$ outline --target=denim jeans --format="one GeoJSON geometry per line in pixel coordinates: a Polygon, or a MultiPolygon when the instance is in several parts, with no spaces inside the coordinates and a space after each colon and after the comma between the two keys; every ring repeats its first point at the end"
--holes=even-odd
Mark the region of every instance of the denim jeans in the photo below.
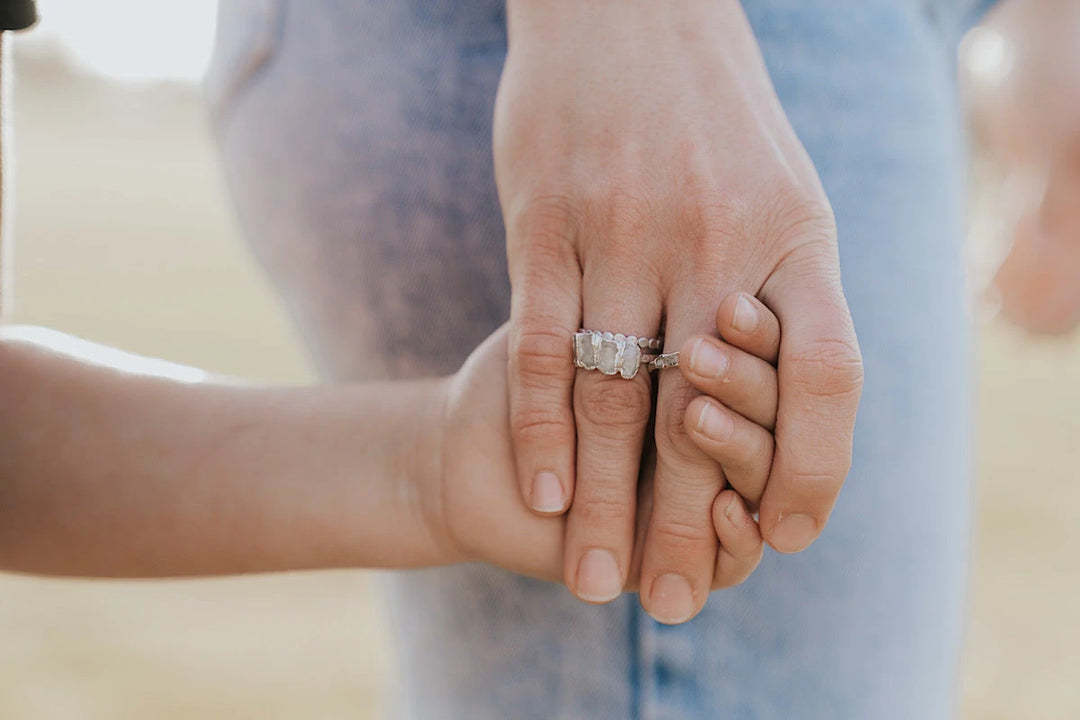
{"type": "MultiPolygon", "coordinates": [[[[956,0],[743,0],[779,96],[825,185],[837,216],[844,283],[865,357],[866,377],[850,477],[824,534],[809,550],[793,557],[767,553],[758,571],[743,586],[714,594],[699,618],[672,628],[653,622],[630,595],[602,608],[585,605],[559,587],[477,565],[387,575],[401,673],[397,716],[414,718],[698,718],[931,720],[951,716],[964,613],[969,535],[970,340],[962,249],[964,149],[952,76],[958,34],[986,2],[956,0]]],[[[228,179],[249,244],[278,288],[321,374],[331,381],[453,372],[472,348],[508,317],[509,295],[503,230],[491,162],[491,108],[506,48],[503,0],[222,0],[217,52],[205,85],[228,179]]]]}

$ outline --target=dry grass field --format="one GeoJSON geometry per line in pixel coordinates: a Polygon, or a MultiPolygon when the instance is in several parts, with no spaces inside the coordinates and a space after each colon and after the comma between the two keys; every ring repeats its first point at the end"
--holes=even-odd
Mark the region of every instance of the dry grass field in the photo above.
{"type": "MultiPolygon", "coordinates": [[[[230,217],[198,97],[192,87],[180,85],[137,90],[77,77],[57,63],[22,62],[16,96],[18,191],[17,320],[56,328],[126,349],[271,382],[306,381],[310,373],[275,300],[246,253],[230,217]]],[[[375,718],[389,677],[389,647],[368,573],[348,572],[190,582],[92,583],[0,576],[0,719],[12,720],[375,718]]],[[[1080,566],[1080,342],[1034,342],[996,324],[981,329],[977,550],[962,709],[970,720],[1055,720],[1080,717],[1080,622],[1077,617],[1080,566]]]]}

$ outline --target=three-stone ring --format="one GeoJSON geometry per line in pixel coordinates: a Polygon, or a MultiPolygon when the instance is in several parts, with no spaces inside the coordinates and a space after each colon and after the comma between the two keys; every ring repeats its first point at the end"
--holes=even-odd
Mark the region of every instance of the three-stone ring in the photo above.
{"type": "Polygon", "coordinates": [[[589,370],[598,370],[606,375],[619,375],[625,379],[634,379],[642,363],[653,371],[678,366],[678,352],[662,354],[657,352],[663,344],[661,339],[645,338],[582,329],[574,335],[575,366],[589,370]]]}

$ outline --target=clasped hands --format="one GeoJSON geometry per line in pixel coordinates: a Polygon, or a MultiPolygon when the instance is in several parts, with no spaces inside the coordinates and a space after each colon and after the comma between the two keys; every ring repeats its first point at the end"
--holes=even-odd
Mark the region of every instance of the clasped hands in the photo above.
{"type": "MultiPolygon", "coordinates": [[[[693,336],[682,346],[680,368],[661,372],[680,373],[687,383],[703,393],[688,403],[683,413],[688,440],[724,480],[700,483],[703,502],[694,511],[693,521],[704,530],[687,540],[709,548],[710,564],[701,593],[743,582],[762,558],[763,539],[752,513],[759,505],[773,458],[777,389],[775,364],[781,339],[778,319],[759,301],[744,293],[734,293],[723,301],[715,315],[717,336],[693,336]]],[[[506,395],[507,339],[511,328],[506,325],[480,346],[446,387],[440,519],[443,534],[460,555],[453,560],[481,560],[528,575],[556,581],[565,578],[572,523],[560,508],[539,513],[529,507],[514,481],[515,460],[506,395]]],[[[568,583],[583,600],[600,603],[640,586],[644,532],[653,510],[657,455],[651,447],[642,455],[639,447],[611,447],[618,451],[637,450],[638,461],[629,518],[593,517],[594,508],[585,506],[585,524],[631,520],[634,545],[626,572],[621,571],[613,550],[592,548],[568,583]]],[[[698,611],[698,605],[678,607],[680,592],[697,602],[694,589],[678,586],[686,580],[661,577],[653,582],[650,613],[666,623],[683,622],[698,611]]],[[[632,381],[596,374],[597,397],[620,394],[626,387],[650,401],[649,385],[659,376],[642,372],[632,381]]],[[[627,411],[625,406],[603,402],[596,412],[627,411]]]]}
{"type": "Polygon", "coordinates": [[[835,222],[815,170],[782,110],[738,1],[711,3],[535,2],[508,2],[509,50],[495,106],[493,159],[507,233],[512,302],[510,325],[479,349],[450,387],[441,516],[462,555],[563,582],[585,602],[608,602],[626,589],[639,589],[644,609],[663,623],[683,622],[701,611],[710,590],[742,581],[760,561],[763,541],[782,553],[802,551],[821,533],[850,466],[854,421],[862,384],[861,358],[840,281],[835,222]],[[574,367],[571,337],[580,327],[646,337],[666,336],[665,352],[682,351],[683,366],[626,380],[574,367]],[[502,485],[505,462],[519,483],[510,496],[502,485]]]}

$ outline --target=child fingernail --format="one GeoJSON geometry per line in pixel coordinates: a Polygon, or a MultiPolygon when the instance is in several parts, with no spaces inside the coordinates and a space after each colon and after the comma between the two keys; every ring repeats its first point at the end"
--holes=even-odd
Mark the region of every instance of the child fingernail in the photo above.
{"type": "Polygon", "coordinates": [[[711,402],[704,402],[699,415],[697,427],[700,432],[708,437],[721,442],[731,436],[734,430],[734,424],[730,416],[718,408],[711,402]]]}
{"type": "Polygon", "coordinates": [[[670,573],[659,576],[653,583],[650,596],[649,613],[653,618],[662,623],[669,624],[678,624],[686,621],[694,614],[694,601],[692,587],[687,579],[677,574],[670,573]]]}
{"type": "Polygon", "coordinates": [[[690,367],[693,372],[702,377],[720,378],[726,373],[729,363],[728,354],[703,338],[699,338],[695,343],[691,351],[690,362],[690,367]]]}
{"type": "Polygon", "coordinates": [[[744,528],[749,524],[749,519],[746,513],[742,511],[741,505],[738,495],[733,494],[731,499],[724,510],[724,514],[727,518],[735,527],[744,528]]]}
{"type": "Polygon", "coordinates": [[[546,471],[537,474],[534,480],[531,492],[531,505],[535,511],[545,513],[559,512],[564,508],[565,498],[560,481],[555,474],[546,471]]]}
{"type": "Polygon", "coordinates": [[[757,328],[760,320],[758,310],[750,300],[746,294],[740,294],[735,306],[732,323],[733,328],[737,331],[744,334],[752,334],[757,328]]]}
{"type": "Polygon", "coordinates": [[[611,552],[603,549],[594,548],[587,551],[582,558],[578,567],[576,587],[578,597],[588,602],[605,603],[615,599],[622,591],[622,580],[615,557],[611,552]]]}

